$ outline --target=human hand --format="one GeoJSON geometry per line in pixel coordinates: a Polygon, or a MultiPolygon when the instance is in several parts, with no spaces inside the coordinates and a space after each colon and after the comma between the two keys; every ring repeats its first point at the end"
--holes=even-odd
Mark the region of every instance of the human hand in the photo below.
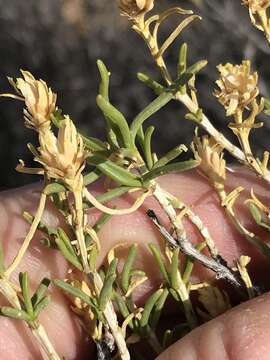
{"type": "MultiPolygon", "coordinates": [[[[270,347],[268,340],[270,333],[270,296],[266,294],[239,306],[194,330],[182,339],[174,344],[158,357],[159,360],[174,359],[256,359],[264,360],[270,358],[270,347]]],[[[221,254],[230,263],[242,254],[252,256],[251,275],[256,274],[256,281],[261,281],[269,266],[266,259],[257,253],[256,249],[235,231],[224,215],[216,197],[206,182],[195,171],[184,174],[160,178],[163,187],[193,206],[194,210],[208,227],[221,254]]],[[[139,243],[141,253],[139,267],[146,271],[150,279],[137,295],[138,299],[143,297],[158,283],[156,267],[150,254],[146,247],[149,242],[160,243],[162,239],[145,214],[148,208],[154,209],[160,220],[166,224],[166,220],[154,199],[147,199],[146,203],[136,213],[119,217],[115,216],[104,227],[100,233],[102,248],[99,263],[103,261],[108,251],[119,242],[139,243]]],[[[40,319],[59,354],[67,359],[83,360],[91,358],[92,348],[75,319],[63,294],[51,286],[52,301],[41,315],[40,319]]],[[[28,227],[21,215],[23,210],[34,211],[38,198],[37,187],[31,186],[5,192],[0,195],[0,237],[3,241],[6,263],[9,264],[18,250],[28,227]]],[[[21,264],[12,275],[12,279],[17,279],[18,272],[28,270],[30,277],[30,286],[34,289],[44,276],[51,278],[65,278],[69,267],[57,251],[44,248],[39,242],[40,238],[36,237],[33,241],[21,264]]],[[[2,360],[40,359],[40,355],[31,337],[31,333],[22,322],[0,317],[0,352],[2,360]]],[[[243,170],[239,170],[229,176],[228,186],[233,188],[241,183],[248,192],[251,187],[255,188],[257,194],[265,199],[265,189],[263,184],[243,170]]],[[[198,281],[214,275],[208,270],[196,265],[195,274],[198,281]]],[[[56,226],[59,220],[55,212],[48,208],[45,214],[46,222],[56,226]]],[[[250,228],[255,226],[242,206],[239,210],[242,221],[250,228]]],[[[198,240],[198,235],[191,226],[187,224],[187,233],[192,241],[198,240]]],[[[89,213],[90,222],[94,221],[99,214],[95,211],[89,213]]],[[[119,206],[126,207],[130,199],[118,201],[119,206]]],[[[6,303],[1,297],[1,305],[6,303]]]]}

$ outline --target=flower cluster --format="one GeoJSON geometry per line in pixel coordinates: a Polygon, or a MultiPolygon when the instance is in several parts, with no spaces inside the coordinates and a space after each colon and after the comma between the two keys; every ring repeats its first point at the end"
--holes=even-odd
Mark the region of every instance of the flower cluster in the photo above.
{"type": "Polygon", "coordinates": [[[84,147],[83,141],[71,119],[67,115],[61,123],[57,139],[52,131],[47,131],[40,134],[39,138],[40,146],[38,149],[38,153],[35,158],[36,161],[42,164],[49,177],[62,180],[65,184],[73,189],[82,186],[82,172],[85,160],[88,154],[84,147]]]}
{"type": "Polygon", "coordinates": [[[47,85],[43,80],[36,80],[33,75],[29,72],[25,71],[21,71],[23,78],[16,79],[15,85],[16,89],[23,97],[26,107],[24,110],[24,116],[26,127],[33,128],[38,131],[46,128],[50,128],[50,118],[56,108],[56,101],[57,97],[47,85]]]}
{"type": "Polygon", "coordinates": [[[255,99],[259,92],[257,85],[258,80],[258,76],[257,72],[251,73],[250,70],[250,61],[242,61],[242,64],[239,65],[235,65],[228,63],[224,65],[220,65],[217,67],[220,73],[220,79],[215,82],[219,88],[215,90],[214,95],[218,98],[219,102],[223,105],[226,110],[226,115],[229,116],[234,115],[238,109],[242,110],[246,107],[255,99]]]}
{"type": "Polygon", "coordinates": [[[249,7],[250,11],[254,14],[261,11],[265,11],[270,5],[270,0],[243,0],[243,5],[245,5],[249,7]]]}
{"type": "Polygon", "coordinates": [[[118,5],[120,9],[122,15],[127,16],[134,19],[145,14],[151,10],[154,6],[154,0],[118,0],[118,5]]]}
{"type": "Polygon", "coordinates": [[[199,169],[201,170],[203,174],[207,176],[212,181],[216,183],[222,183],[225,181],[226,173],[226,163],[223,157],[223,151],[222,153],[223,148],[212,138],[206,135],[200,138],[196,135],[194,138],[191,146],[196,160],[200,161],[199,169]]]}

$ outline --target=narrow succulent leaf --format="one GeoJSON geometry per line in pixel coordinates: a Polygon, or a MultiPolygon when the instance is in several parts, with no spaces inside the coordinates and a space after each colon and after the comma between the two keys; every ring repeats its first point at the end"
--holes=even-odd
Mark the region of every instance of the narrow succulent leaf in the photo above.
{"type": "Polygon", "coordinates": [[[130,281],[130,273],[132,269],[133,264],[137,254],[137,245],[135,244],[133,244],[130,249],[129,253],[125,262],[122,272],[121,281],[121,285],[124,292],[125,294],[128,290],[130,281]]]}
{"type": "Polygon", "coordinates": [[[179,55],[177,67],[177,75],[178,77],[183,74],[186,70],[187,66],[187,44],[185,43],[184,42],[181,46],[179,51],[179,55]]]}
{"type": "Polygon", "coordinates": [[[178,282],[179,272],[179,248],[177,248],[173,250],[173,254],[171,264],[170,275],[170,279],[171,287],[176,290],[178,290],[179,286],[179,280],[178,282]]]}
{"type": "Polygon", "coordinates": [[[95,307],[93,301],[88,295],[78,288],[74,287],[66,282],[60,279],[57,279],[52,282],[56,285],[56,286],[75,297],[77,297],[83,301],[88,305],[92,307],[95,307]]]}
{"type": "Polygon", "coordinates": [[[105,224],[111,219],[112,215],[104,213],[99,217],[99,218],[93,227],[94,230],[98,233],[105,224]]]}
{"type": "Polygon", "coordinates": [[[99,94],[103,96],[108,102],[109,98],[109,87],[110,73],[104,63],[104,62],[99,59],[98,61],[97,59],[97,64],[100,75],[101,80],[99,86],[99,94]]]}
{"type": "Polygon", "coordinates": [[[146,275],[146,273],[144,271],[140,270],[139,270],[133,269],[135,270],[131,270],[130,273],[130,277],[145,277],[146,275]]]}
{"type": "Polygon", "coordinates": [[[46,296],[42,298],[36,305],[34,309],[34,314],[36,318],[37,318],[44,309],[49,305],[50,301],[50,296],[46,296]]]}
{"type": "Polygon", "coordinates": [[[24,311],[20,309],[16,309],[11,307],[5,306],[0,308],[0,315],[1,315],[12,318],[20,320],[28,321],[27,322],[32,320],[31,316],[30,316],[24,311]]]}
{"type": "Polygon", "coordinates": [[[99,95],[98,94],[96,101],[99,108],[100,108],[104,115],[106,117],[112,122],[113,126],[116,126],[119,130],[121,134],[122,138],[123,139],[116,139],[119,140],[117,141],[122,140],[122,144],[127,148],[133,148],[131,140],[130,131],[128,124],[125,118],[122,113],[106,100],[103,96],[99,95]]]}
{"type": "Polygon", "coordinates": [[[110,301],[113,296],[113,285],[115,281],[116,277],[116,274],[111,274],[110,276],[106,276],[105,281],[100,293],[99,300],[99,307],[100,311],[104,311],[105,308],[108,302],[109,301],[110,301]]]}
{"type": "Polygon", "coordinates": [[[162,340],[162,345],[163,349],[165,349],[170,346],[173,342],[173,333],[171,329],[167,329],[164,333],[162,340]]]}
{"type": "Polygon", "coordinates": [[[52,183],[48,184],[43,190],[43,193],[47,195],[50,195],[56,193],[63,192],[67,191],[67,190],[64,185],[63,185],[59,183],[52,183]]]}
{"type": "Polygon", "coordinates": [[[151,144],[152,142],[152,135],[155,129],[155,127],[153,126],[151,126],[147,128],[145,132],[144,147],[144,152],[147,165],[148,169],[152,169],[153,165],[153,160],[151,144]]]}
{"type": "Polygon", "coordinates": [[[4,258],[4,252],[3,248],[2,241],[0,241],[0,274],[4,272],[5,271],[4,258]]]}
{"type": "Polygon", "coordinates": [[[155,163],[153,167],[154,169],[157,168],[167,165],[167,164],[175,159],[184,151],[184,152],[188,151],[187,147],[184,145],[180,145],[178,146],[177,146],[168,152],[167,154],[162,157],[155,163]]]}
{"type": "Polygon", "coordinates": [[[138,177],[127,170],[121,167],[110,160],[109,159],[105,159],[97,155],[91,157],[87,160],[90,165],[94,165],[95,166],[105,175],[122,185],[134,187],[140,187],[143,185],[142,184],[138,177]]]}
{"type": "Polygon", "coordinates": [[[124,319],[128,317],[130,314],[130,313],[125,300],[123,296],[121,295],[116,291],[113,293],[113,297],[115,301],[120,312],[124,319]]]}
{"type": "Polygon", "coordinates": [[[145,121],[154,114],[167,104],[167,103],[173,99],[174,95],[174,94],[168,91],[166,91],[161,94],[147,106],[144,110],[139,113],[133,121],[130,128],[131,133],[133,141],[135,142],[135,138],[138,132],[138,131],[145,121]]]}
{"type": "Polygon", "coordinates": [[[66,233],[63,229],[59,227],[58,229],[57,227],[57,234],[58,236],[62,241],[65,245],[68,250],[69,250],[71,254],[75,256],[76,254],[74,249],[72,245],[71,246],[71,241],[67,234],[66,233]]]}
{"type": "Polygon", "coordinates": [[[34,309],[35,307],[41,300],[45,295],[51,282],[50,279],[46,278],[44,278],[41,282],[37,289],[33,295],[31,299],[34,309]]]}
{"type": "Polygon", "coordinates": [[[164,288],[164,290],[160,297],[157,301],[154,308],[151,318],[150,325],[151,323],[151,328],[155,329],[158,324],[160,317],[166,301],[169,294],[169,290],[166,288],[164,288]]]}
{"type": "Polygon", "coordinates": [[[98,169],[96,169],[94,170],[89,173],[85,175],[84,174],[83,181],[84,185],[87,186],[94,182],[95,181],[100,177],[101,173],[98,169]]]}
{"type": "Polygon", "coordinates": [[[164,278],[169,285],[170,283],[170,281],[169,276],[166,267],[161,254],[160,250],[156,244],[151,243],[151,244],[148,245],[153,255],[156,260],[160,270],[164,278]]]}
{"type": "Polygon", "coordinates": [[[25,308],[30,317],[33,317],[34,312],[32,303],[31,298],[29,286],[29,279],[27,271],[19,274],[19,279],[23,297],[24,303],[25,308]]]}
{"type": "Polygon", "coordinates": [[[159,95],[164,92],[165,89],[166,88],[154,80],[152,79],[147,75],[143,73],[139,72],[138,74],[137,72],[137,77],[139,80],[145,84],[154,91],[156,95],[159,95]]]}
{"type": "Polygon", "coordinates": [[[199,164],[200,163],[196,160],[188,160],[186,161],[178,162],[170,164],[157,168],[153,169],[144,175],[142,177],[143,182],[145,183],[160,176],[166,175],[172,173],[176,173],[189,170],[194,168],[198,166],[199,164]]]}
{"type": "Polygon", "coordinates": [[[90,271],[94,271],[96,268],[96,262],[98,254],[99,253],[98,250],[97,246],[93,246],[91,249],[91,250],[89,254],[88,260],[90,271]]]}
{"type": "Polygon", "coordinates": [[[103,151],[107,149],[106,145],[100,140],[96,138],[87,136],[85,135],[80,134],[83,140],[85,147],[91,151],[103,151]]]}
{"type": "Polygon", "coordinates": [[[206,66],[207,66],[208,62],[207,60],[200,60],[189,67],[187,68],[186,73],[193,74],[191,75],[195,75],[199,72],[206,66]]]}
{"type": "Polygon", "coordinates": [[[112,275],[116,275],[116,271],[118,262],[118,259],[114,258],[110,263],[106,274],[105,278],[108,277],[110,277],[112,275]]]}
{"type": "Polygon", "coordinates": [[[63,237],[59,236],[55,239],[55,241],[59,249],[62,253],[66,260],[67,260],[73,265],[80,270],[82,270],[82,266],[77,256],[74,252],[74,249],[71,249],[71,245],[68,245],[64,239],[63,237]]]}
{"type": "Polygon", "coordinates": [[[162,294],[164,290],[163,289],[159,289],[150,296],[146,302],[140,321],[140,325],[142,329],[143,328],[147,326],[148,324],[151,313],[156,303],[162,294]]]}
{"type": "Polygon", "coordinates": [[[264,113],[269,116],[270,116],[270,101],[268,99],[264,98],[264,113]]]}
{"type": "MultiPolygon", "coordinates": [[[[186,257],[185,260],[184,269],[182,277],[183,282],[186,284],[188,284],[190,277],[191,274],[193,270],[194,265],[194,261],[189,257],[186,257]]],[[[194,247],[200,252],[206,247],[206,243],[205,242],[201,242],[194,247]]]]}
{"type": "Polygon", "coordinates": [[[101,195],[99,195],[96,197],[99,202],[103,203],[111,200],[117,198],[126,193],[130,190],[132,189],[132,187],[126,186],[123,186],[110,190],[107,192],[101,195]]]}
{"type": "Polygon", "coordinates": [[[249,205],[249,209],[252,216],[255,221],[259,226],[263,227],[267,230],[270,231],[270,225],[269,225],[263,221],[263,214],[260,210],[254,203],[250,202],[249,205]]]}

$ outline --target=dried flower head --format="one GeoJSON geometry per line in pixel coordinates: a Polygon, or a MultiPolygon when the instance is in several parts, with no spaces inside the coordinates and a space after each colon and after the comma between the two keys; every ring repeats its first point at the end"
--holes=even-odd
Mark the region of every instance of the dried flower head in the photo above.
{"type": "Polygon", "coordinates": [[[136,18],[145,14],[151,10],[154,6],[154,0],[118,0],[118,5],[120,9],[122,15],[127,16],[130,18],[136,18]]]}
{"type": "Polygon", "coordinates": [[[210,179],[214,182],[221,183],[225,182],[226,174],[226,163],[223,157],[223,151],[222,153],[223,148],[212,138],[206,135],[201,138],[196,135],[194,138],[191,146],[196,160],[200,161],[199,169],[210,179]]]}
{"type": "Polygon", "coordinates": [[[264,11],[270,6],[270,0],[243,0],[242,3],[244,5],[248,6],[251,12],[254,14],[257,12],[264,11]]]}
{"type": "Polygon", "coordinates": [[[217,67],[220,73],[220,79],[215,82],[219,88],[215,90],[214,94],[218,99],[219,102],[223,105],[226,110],[226,115],[229,116],[233,115],[238,109],[243,110],[247,106],[255,99],[259,92],[257,85],[258,80],[258,76],[257,71],[251,74],[250,69],[250,61],[242,61],[242,64],[238,65],[235,65],[228,63],[224,65],[220,65],[217,67]]]}
{"type": "Polygon", "coordinates": [[[50,126],[50,118],[51,114],[55,111],[56,107],[56,100],[57,96],[52,91],[43,80],[36,80],[33,75],[29,72],[25,71],[21,71],[23,78],[17,78],[14,84],[17,90],[20,92],[24,99],[26,107],[24,110],[24,115],[25,123],[27,127],[36,129],[38,132],[40,129],[49,128],[50,126]]]}
{"type": "Polygon", "coordinates": [[[58,137],[55,136],[52,131],[48,131],[40,133],[39,140],[40,141],[39,154],[34,159],[43,165],[49,177],[62,180],[65,184],[73,189],[82,185],[82,172],[85,160],[88,154],[84,147],[83,141],[81,137],[78,133],[73,123],[69,117],[65,116],[58,133],[58,137]]]}

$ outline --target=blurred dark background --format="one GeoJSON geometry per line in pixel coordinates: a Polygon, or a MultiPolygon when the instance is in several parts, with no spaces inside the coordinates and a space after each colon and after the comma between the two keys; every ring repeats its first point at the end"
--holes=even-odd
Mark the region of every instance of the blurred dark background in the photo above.
{"type": "MultiPolygon", "coordinates": [[[[96,59],[101,58],[111,70],[111,100],[131,120],[153,97],[153,93],[136,79],[136,71],[143,71],[158,79],[159,75],[154,66],[146,48],[142,41],[134,32],[130,31],[127,20],[119,15],[115,0],[25,0],[0,0],[0,92],[10,90],[5,76],[19,77],[19,68],[30,70],[36,77],[44,79],[58,95],[58,105],[78,123],[80,127],[90,135],[104,138],[104,123],[102,117],[95,104],[98,82],[96,59]]],[[[241,0],[180,0],[176,1],[156,0],[157,9],[175,5],[194,10],[203,17],[203,21],[197,21],[186,30],[173,48],[167,54],[169,66],[174,71],[180,42],[184,40],[189,44],[189,63],[205,58],[209,60],[209,65],[198,78],[199,97],[201,105],[217,127],[225,132],[227,120],[221,107],[212,95],[215,80],[217,76],[216,65],[227,62],[240,63],[242,59],[250,58],[254,68],[260,72],[260,92],[267,97],[270,92],[269,48],[262,33],[252,27],[249,20],[247,9],[241,6],[241,0]]],[[[35,180],[32,176],[17,174],[14,169],[20,157],[29,164],[31,158],[25,144],[30,141],[35,143],[35,133],[23,127],[22,105],[15,101],[0,99],[0,189],[12,188],[35,180]]],[[[184,120],[185,110],[178,104],[170,104],[152,120],[156,126],[154,146],[156,151],[162,153],[178,143],[190,143],[194,125],[184,120]]],[[[257,154],[267,147],[270,127],[266,119],[265,127],[256,131],[254,141],[257,154]]],[[[173,23],[163,24],[163,36],[172,28],[173,23]]]]}

